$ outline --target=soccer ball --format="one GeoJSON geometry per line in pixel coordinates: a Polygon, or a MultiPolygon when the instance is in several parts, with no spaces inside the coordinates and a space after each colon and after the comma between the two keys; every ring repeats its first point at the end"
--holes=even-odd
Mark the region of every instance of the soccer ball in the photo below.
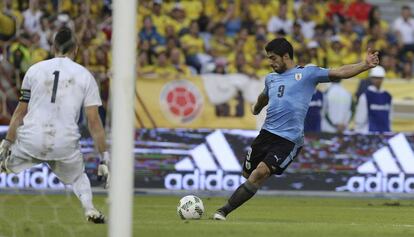
{"type": "Polygon", "coordinates": [[[180,199],[180,200],[177,207],[177,215],[181,217],[181,219],[200,219],[202,216],[204,212],[204,207],[202,201],[199,197],[193,195],[189,195],[180,199]]]}

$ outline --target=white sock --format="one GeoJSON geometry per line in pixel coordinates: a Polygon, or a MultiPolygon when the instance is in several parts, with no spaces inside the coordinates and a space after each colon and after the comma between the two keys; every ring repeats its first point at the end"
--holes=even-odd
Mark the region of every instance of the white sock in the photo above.
{"type": "Polygon", "coordinates": [[[84,172],[72,185],[75,195],[77,196],[81,203],[83,208],[84,208],[85,212],[94,208],[92,201],[92,194],[90,182],[86,174],[84,172]]]}

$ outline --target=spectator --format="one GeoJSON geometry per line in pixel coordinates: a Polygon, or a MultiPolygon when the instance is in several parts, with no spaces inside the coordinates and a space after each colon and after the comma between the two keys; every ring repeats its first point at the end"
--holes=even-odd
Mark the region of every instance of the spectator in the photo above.
{"type": "Polygon", "coordinates": [[[157,74],[158,78],[163,79],[167,78],[168,79],[175,79],[178,75],[177,71],[172,65],[169,61],[166,52],[165,48],[163,46],[159,46],[157,49],[157,63],[155,67],[154,68],[154,72],[157,74]]]}
{"type": "Polygon", "coordinates": [[[414,20],[412,17],[411,9],[409,6],[405,5],[404,7],[403,5],[401,12],[401,16],[394,21],[393,26],[393,30],[396,32],[400,46],[401,49],[400,56],[401,59],[405,59],[407,51],[408,52],[414,52],[414,20]]]}
{"type": "Polygon", "coordinates": [[[146,60],[149,65],[153,65],[154,51],[151,47],[150,42],[147,40],[143,40],[139,41],[139,46],[138,46],[140,53],[141,54],[145,54],[147,58],[147,60],[146,60]]]}
{"type": "Polygon", "coordinates": [[[300,9],[301,17],[298,21],[298,22],[301,26],[302,33],[304,37],[308,40],[312,39],[314,36],[314,29],[316,25],[316,24],[311,18],[311,14],[313,14],[313,9],[311,6],[307,5],[303,5],[300,9]]]}
{"type": "Polygon", "coordinates": [[[346,56],[347,55],[347,51],[343,46],[340,41],[339,37],[335,36],[331,38],[331,45],[332,46],[328,47],[327,54],[327,66],[331,68],[339,67],[339,66],[344,64],[343,60],[346,56]]]}
{"type": "Polygon", "coordinates": [[[322,114],[323,100],[323,95],[321,91],[317,89],[316,89],[314,93],[310,102],[309,108],[306,115],[305,119],[304,132],[320,132],[321,130],[321,125],[322,117],[321,119],[322,114]]]}
{"type": "Polygon", "coordinates": [[[30,34],[37,33],[40,29],[40,19],[43,14],[39,9],[38,2],[38,0],[30,0],[29,3],[29,8],[25,11],[23,13],[24,21],[23,25],[25,30],[30,34]]]}
{"type": "Polygon", "coordinates": [[[412,73],[413,75],[412,70],[413,70],[412,66],[412,62],[410,61],[406,61],[408,62],[404,62],[403,65],[401,76],[402,79],[411,80],[412,78],[412,73]]]}
{"type": "Polygon", "coordinates": [[[328,2],[328,8],[327,17],[328,15],[329,19],[334,20],[334,22],[342,22],[345,17],[345,5],[343,1],[341,0],[334,0],[328,2]]]}
{"type": "Polygon", "coordinates": [[[267,67],[267,65],[265,62],[264,57],[262,53],[256,52],[256,54],[255,54],[250,67],[253,69],[252,76],[257,79],[260,79],[265,77],[270,71],[267,67]]]}
{"type": "Polygon", "coordinates": [[[226,8],[224,17],[221,19],[220,23],[224,24],[225,25],[225,29],[226,35],[230,37],[234,37],[239,31],[241,27],[241,22],[240,18],[236,12],[236,4],[232,1],[228,1],[228,4],[226,8]]]}
{"type": "MultiPolygon", "coordinates": [[[[23,19],[22,12],[15,8],[13,8],[13,0],[4,0],[3,3],[4,1],[3,10],[2,8],[3,14],[4,14],[13,18],[15,22],[15,29],[18,30],[21,28],[23,21],[23,19]]],[[[0,27],[1,30],[3,28],[1,27],[0,27]]],[[[1,15],[1,11],[0,9],[0,13],[1,15]]]]}
{"type": "Polygon", "coordinates": [[[375,23],[379,23],[381,29],[383,33],[388,33],[389,29],[389,26],[386,20],[381,19],[381,14],[380,10],[378,6],[373,6],[370,11],[369,13],[368,20],[368,27],[365,28],[372,28],[372,27],[375,23]]]}
{"type": "Polygon", "coordinates": [[[273,14],[275,8],[272,5],[269,1],[270,0],[258,0],[254,1],[250,1],[252,2],[248,5],[250,13],[253,19],[259,24],[266,24],[269,20],[273,14]]]}
{"type": "Polygon", "coordinates": [[[397,68],[397,63],[398,65],[397,58],[395,57],[393,57],[387,54],[383,54],[380,60],[381,67],[382,66],[385,70],[386,71],[385,78],[389,79],[393,79],[401,77],[398,75],[397,68]]]}
{"type": "Polygon", "coordinates": [[[230,65],[228,70],[230,74],[231,73],[240,73],[252,76],[254,75],[254,69],[250,67],[251,66],[247,64],[247,59],[246,61],[245,55],[242,51],[238,51],[236,54],[235,62],[231,65],[230,65]]]}
{"type": "Polygon", "coordinates": [[[201,72],[202,65],[200,57],[202,56],[198,54],[203,53],[205,48],[203,39],[200,37],[199,33],[198,24],[195,20],[191,22],[190,27],[190,32],[181,38],[181,44],[186,56],[186,64],[195,68],[198,74],[199,73],[201,72]]]}
{"type": "Polygon", "coordinates": [[[307,41],[304,36],[302,32],[301,25],[297,22],[295,22],[294,21],[292,34],[286,36],[286,39],[290,42],[297,53],[299,53],[305,50],[306,50],[306,45],[307,41]]]}
{"type": "Polygon", "coordinates": [[[348,128],[348,124],[351,118],[352,96],[345,88],[341,86],[340,80],[335,80],[327,90],[324,96],[323,110],[323,114],[321,127],[322,131],[326,132],[337,133],[341,133],[348,128]]]}
{"type": "Polygon", "coordinates": [[[32,35],[32,38],[29,50],[30,50],[30,64],[33,64],[44,60],[48,58],[49,56],[49,55],[48,51],[47,51],[41,47],[40,46],[40,36],[36,33],[32,35]]]}
{"type": "Polygon", "coordinates": [[[362,60],[362,59],[361,41],[358,39],[353,40],[355,41],[351,41],[351,47],[348,52],[343,59],[343,62],[346,64],[350,64],[358,62],[362,60]]]}
{"type": "Polygon", "coordinates": [[[170,24],[173,25],[177,34],[182,35],[187,31],[190,25],[191,21],[190,19],[186,17],[186,12],[180,2],[176,2],[178,3],[175,3],[171,13],[171,16],[172,20],[170,24]]]}
{"type": "MultiPolygon", "coordinates": [[[[168,39],[167,37],[166,46],[166,50],[168,55],[170,55],[171,51],[176,48],[180,48],[180,43],[178,38],[169,37],[168,39]]],[[[185,58],[184,59],[185,61],[185,58]]]]}
{"type": "Polygon", "coordinates": [[[359,98],[358,103],[356,108],[355,121],[355,130],[360,133],[375,132],[387,132],[391,131],[391,114],[392,96],[388,92],[381,89],[381,86],[385,75],[385,71],[380,65],[370,70],[370,77],[371,84],[363,94],[359,98]]]}
{"type": "Polygon", "coordinates": [[[287,5],[286,3],[284,4],[280,4],[278,14],[277,16],[272,16],[270,20],[269,20],[267,24],[267,28],[268,32],[273,33],[275,33],[281,30],[283,30],[286,34],[290,34],[293,24],[292,20],[288,19],[287,16],[287,5]]]}
{"type": "Polygon", "coordinates": [[[51,40],[53,35],[52,33],[50,24],[48,16],[44,15],[43,15],[40,20],[40,30],[36,33],[39,35],[40,39],[40,47],[47,51],[50,51],[51,40]]]}
{"type": "MultiPolygon", "coordinates": [[[[260,53],[264,55],[265,55],[265,53],[264,49],[267,42],[268,42],[265,35],[259,35],[261,34],[257,35],[256,34],[255,46],[256,46],[253,52],[251,53],[260,53]]],[[[250,58],[250,55],[247,55],[246,58],[250,58]]]]}
{"type": "Polygon", "coordinates": [[[163,36],[166,36],[166,26],[170,24],[171,20],[169,16],[162,13],[162,5],[163,1],[161,0],[154,0],[153,2],[152,0],[151,17],[152,21],[157,30],[158,33],[163,36]]]}
{"type": "Polygon", "coordinates": [[[364,24],[368,19],[369,13],[372,7],[372,5],[366,2],[364,1],[366,0],[356,0],[350,4],[346,12],[346,16],[357,22],[361,24],[364,24]]]}
{"type": "Polygon", "coordinates": [[[225,57],[229,55],[233,50],[234,45],[234,41],[229,37],[226,34],[226,28],[224,24],[220,23],[219,23],[215,26],[214,31],[214,33],[210,40],[210,44],[209,42],[210,47],[209,54],[213,56],[214,57],[225,57]]]}
{"type": "Polygon", "coordinates": [[[137,73],[138,79],[142,77],[146,77],[147,78],[152,77],[152,78],[156,77],[154,66],[150,65],[148,61],[148,57],[146,52],[140,52],[138,57],[137,68],[137,73]]]}
{"type": "Polygon", "coordinates": [[[212,3],[211,5],[209,0],[204,0],[204,10],[202,11],[205,16],[209,16],[210,26],[209,28],[213,27],[216,24],[220,22],[224,18],[226,14],[226,9],[228,4],[234,4],[230,1],[218,0],[214,0],[214,1],[213,5],[212,3]]]}
{"type": "Polygon", "coordinates": [[[12,43],[9,50],[10,50],[10,56],[9,60],[14,66],[16,74],[13,78],[16,78],[17,86],[20,87],[20,79],[23,78],[23,75],[29,67],[31,61],[29,48],[31,44],[30,40],[30,36],[26,34],[22,34],[16,41],[12,43]]]}
{"type": "Polygon", "coordinates": [[[327,64],[325,53],[323,49],[319,47],[319,44],[315,41],[310,41],[307,45],[307,47],[309,55],[309,61],[308,63],[319,66],[320,67],[326,67],[326,62],[327,64]]]}
{"type": "Polygon", "coordinates": [[[164,45],[165,41],[165,40],[159,33],[157,29],[153,24],[152,21],[151,16],[145,16],[143,22],[144,20],[144,24],[139,34],[140,40],[146,40],[150,42],[152,48],[158,45],[164,45]]]}
{"type": "Polygon", "coordinates": [[[388,42],[385,40],[386,38],[380,26],[380,24],[379,22],[375,22],[370,26],[369,30],[369,34],[364,37],[362,41],[362,47],[363,49],[367,49],[367,47],[368,41],[373,40],[374,42],[374,47],[373,49],[380,51],[385,49],[388,45],[388,42]]]}
{"type": "Polygon", "coordinates": [[[176,70],[176,72],[182,76],[187,77],[191,76],[192,73],[189,67],[186,65],[182,63],[183,54],[182,53],[178,48],[175,48],[171,50],[170,55],[170,60],[172,65],[176,70]]]}
{"type": "Polygon", "coordinates": [[[249,9],[248,9],[250,2],[249,0],[241,0],[240,7],[241,17],[242,23],[241,27],[242,29],[246,29],[248,30],[248,34],[251,35],[255,34],[255,30],[256,22],[252,16],[252,15],[249,9]]]}
{"type": "Polygon", "coordinates": [[[330,31],[328,27],[327,29],[325,25],[316,25],[315,28],[315,33],[314,37],[312,41],[314,41],[318,43],[318,48],[323,51],[323,52],[326,56],[326,52],[328,47],[327,41],[327,37],[329,38],[331,34],[331,29],[330,31]]]}
{"type": "Polygon", "coordinates": [[[11,15],[4,11],[0,11],[0,41],[5,41],[9,40],[15,35],[16,31],[16,22],[12,15],[11,15]]]}
{"type": "Polygon", "coordinates": [[[340,31],[338,35],[341,43],[348,49],[351,49],[352,47],[352,42],[353,42],[358,39],[358,35],[355,33],[354,29],[354,25],[352,21],[350,20],[344,20],[340,27],[340,31]]]}

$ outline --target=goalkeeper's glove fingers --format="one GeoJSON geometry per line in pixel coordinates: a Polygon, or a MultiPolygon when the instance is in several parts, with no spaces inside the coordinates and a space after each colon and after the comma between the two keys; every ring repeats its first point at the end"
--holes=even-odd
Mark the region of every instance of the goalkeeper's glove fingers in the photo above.
{"type": "Polygon", "coordinates": [[[101,179],[103,178],[105,182],[105,188],[108,188],[109,186],[109,180],[110,176],[109,169],[107,165],[103,163],[101,163],[98,167],[98,178],[101,179]]]}
{"type": "Polygon", "coordinates": [[[98,177],[102,178],[103,176],[105,183],[104,189],[105,187],[105,189],[109,188],[109,184],[110,176],[109,172],[110,158],[110,153],[107,151],[106,151],[101,154],[100,155],[100,164],[98,167],[98,177]]]}
{"type": "Polygon", "coordinates": [[[3,139],[0,144],[0,160],[2,160],[6,158],[9,154],[10,152],[10,148],[12,144],[13,143],[9,140],[5,139],[3,139]]]}

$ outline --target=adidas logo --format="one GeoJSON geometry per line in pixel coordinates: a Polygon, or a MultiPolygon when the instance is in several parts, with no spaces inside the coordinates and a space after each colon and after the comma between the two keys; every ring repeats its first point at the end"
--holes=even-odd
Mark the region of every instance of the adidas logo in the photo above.
{"type": "Polygon", "coordinates": [[[54,173],[53,174],[46,164],[40,164],[19,173],[20,174],[9,173],[11,174],[5,173],[0,173],[0,188],[17,188],[21,189],[25,188],[42,189],[50,188],[51,189],[64,189],[65,187],[59,180],[54,173]]]}
{"type": "Polygon", "coordinates": [[[387,192],[400,193],[405,192],[410,193],[414,192],[414,153],[404,134],[401,133],[388,140],[389,146],[381,148],[373,154],[373,159],[366,162],[357,168],[357,172],[366,176],[354,176],[349,179],[345,187],[338,187],[336,191],[342,191],[347,190],[353,192],[387,192]]]}
{"type": "Polygon", "coordinates": [[[175,173],[171,173],[166,176],[164,180],[164,184],[165,188],[173,190],[235,190],[245,179],[240,174],[242,167],[234,154],[229,144],[220,130],[217,130],[206,137],[206,142],[197,146],[188,152],[189,157],[183,159],[175,164],[175,169],[180,172],[175,173]]]}

